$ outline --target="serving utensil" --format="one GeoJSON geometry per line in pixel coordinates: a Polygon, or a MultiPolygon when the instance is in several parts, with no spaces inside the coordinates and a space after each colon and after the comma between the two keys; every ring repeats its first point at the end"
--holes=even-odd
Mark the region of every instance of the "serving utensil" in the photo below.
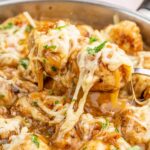
{"type": "Polygon", "coordinates": [[[150,69],[138,68],[134,68],[134,70],[133,74],[139,74],[143,75],[150,76],[150,69]]]}

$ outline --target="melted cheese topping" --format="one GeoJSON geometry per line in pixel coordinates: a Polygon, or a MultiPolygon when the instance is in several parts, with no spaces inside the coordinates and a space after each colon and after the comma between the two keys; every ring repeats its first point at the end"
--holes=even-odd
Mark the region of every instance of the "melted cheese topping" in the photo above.
{"type": "Polygon", "coordinates": [[[19,135],[15,136],[17,135],[11,136],[10,140],[11,138],[11,143],[9,144],[4,144],[3,147],[4,150],[13,150],[16,146],[17,144],[18,146],[24,143],[25,138],[28,134],[28,132],[27,134],[28,130],[25,126],[24,129],[23,127],[19,135]]]}
{"type": "MultiPolygon", "coordinates": [[[[94,58],[88,54],[87,49],[87,47],[83,48],[83,49],[79,54],[77,60],[78,65],[80,72],[79,78],[78,81],[75,92],[73,96],[73,100],[70,105],[68,109],[67,114],[65,121],[61,127],[60,130],[60,135],[63,135],[72,129],[77,122],[78,122],[79,118],[84,111],[84,107],[87,97],[88,93],[91,88],[99,78],[96,74],[95,76],[95,72],[99,67],[98,60],[99,62],[100,57],[102,57],[101,59],[103,63],[108,65],[108,69],[109,69],[112,71],[114,71],[120,67],[120,66],[125,64],[126,65],[132,68],[132,64],[128,58],[123,51],[119,49],[116,45],[108,43],[105,47],[94,56],[94,58]],[[79,101],[78,106],[78,108],[75,112],[73,108],[74,108],[75,100],[77,100],[78,94],[82,86],[82,88],[84,93],[82,98],[79,101]]],[[[94,45],[98,46],[99,43],[95,42],[93,47],[93,45],[92,44],[92,48],[96,46],[94,45]]],[[[116,98],[117,97],[113,98],[116,102],[116,98]]]]}
{"type": "MultiPolygon", "coordinates": [[[[93,55],[88,52],[87,48],[94,49],[99,46],[104,39],[103,35],[99,31],[87,26],[83,36],[78,27],[62,20],[56,22],[54,26],[46,31],[39,31],[36,27],[36,23],[28,13],[24,12],[23,14],[33,28],[36,28],[30,33],[29,43],[24,44],[24,41],[28,39],[26,32],[27,23],[22,24],[21,26],[17,25],[13,25],[10,29],[0,30],[0,63],[7,64],[18,63],[20,58],[25,57],[21,55],[24,49],[31,46],[30,53],[27,57],[29,58],[29,64],[24,63],[23,65],[30,65],[25,69],[23,69],[25,76],[18,74],[18,69],[16,66],[16,77],[10,80],[6,79],[9,83],[9,86],[16,85],[17,78],[20,78],[20,82],[27,74],[30,78],[35,78],[33,82],[37,83],[40,78],[39,90],[44,90],[40,92],[37,92],[37,97],[33,94],[31,97],[26,94],[30,95],[34,90],[29,91],[28,88],[25,93],[23,88],[28,86],[28,84],[25,80],[17,89],[10,88],[9,90],[14,94],[12,97],[17,97],[16,103],[12,105],[12,111],[15,111],[10,115],[16,115],[17,112],[20,115],[31,119],[31,125],[40,122],[40,127],[43,125],[42,131],[52,126],[56,126],[55,133],[58,134],[58,138],[65,141],[65,135],[71,135],[70,132],[79,123],[84,132],[83,141],[83,144],[89,137],[91,125],[100,123],[105,124],[108,122],[103,118],[99,117],[95,118],[90,114],[84,114],[84,108],[87,98],[89,92],[95,83],[100,81],[101,65],[105,67],[106,75],[108,71],[115,79],[114,83],[117,88],[117,90],[110,94],[108,100],[111,100],[113,104],[117,104],[121,80],[125,78],[127,70],[129,75],[132,73],[133,67],[132,63],[124,51],[120,49],[117,45],[107,42],[102,49],[96,50],[93,55]],[[76,72],[74,72],[73,65],[70,67],[70,61],[77,63],[78,80],[73,96],[72,101],[68,100],[64,100],[58,96],[58,98],[54,90],[55,98],[53,102],[53,97],[49,97],[47,92],[44,97],[42,92],[49,90],[48,88],[51,88],[51,85],[48,87],[44,85],[47,80],[54,82],[57,80],[58,88],[61,92],[61,82],[59,87],[58,81],[61,81],[61,76],[65,78],[64,82],[69,81],[63,75],[68,71],[70,76],[76,76],[76,72]],[[60,56],[63,66],[64,67],[52,68],[50,67],[55,67],[55,62],[61,63],[58,57],[60,56]],[[80,98],[79,94],[80,90],[84,91],[82,97],[80,98]],[[45,79],[44,81],[43,73],[50,76],[45,79]],[[49,61],[44,64],[43,58],[49,61]],[[93,37],[93,42],[89,41],[91,37],[93,37]],[[52,76],[49,70],[53,71],[52,76]],[[77,52],[74,57],[73,52],[77,52]],[[50,58],[54,56],[54,61],[50,58]],[[129,69],[125,69],[126,65],[129,69]],[[33,73],[38,73],[37,76],[33,73]],[[60,127],[58,131],[57,126],[60,127]],[[125,72],[122,71],[124,68],[125,72]]],[[[13,150],[17,147],[28,149],[38,149],[34,143],[31,143],[31,134],[25,126],[20,133],[21,122],[18,118],[8,119],[0,118],[0,134],[4,134],[8,132],[15,131],[17,135],[10,136],[7,144],[3,144],[3,150],[13,150]]],[[[135,110],[135,116],[128,116],[131,118],[147,130],[150,131],[149,124],[150,120],[148,116],[149,111],[147,106],[139,109],[135,110]]],[[[100,141],[106,137],[104,133],[110,135],[110,139],[115,129],[114,125],[110,122],[110,126],[106,130],[108,131],[98,133],[100,141]]],[[[119,139],[117,142],[121,150],[130,148],[130,145],[123,140],[125,139],[119,139]]],[[[105,144],[101,142],[94,146],[98,149],[105,149],[111,145],[105,144]]],[[[74,89],[68,82],[67,94],[68,98],[74,89]]],[[[1,93],[7,93],[8,90],[1,84],[1,93]]],[[[33,129],[29,127],[32,132],[38,131],[40,134],[42,129],[33,129]]],[[[150,139],[149,132],[147,132],[144,138],[150,139]]],[[[105,72],[101,75],[105,77],[105,72]]],[[[72,137],[71,137],[69,142],[71,143],[72,137]]],[[[143,63],[143,56],[141,62],[143,63]]],[[[36,87],[38,85],[33,83],[36,87]]],[[[99,129],[101,132],[101,125],[99,129]]],[[[7,101],[10,101],[9,97],[7,101]]],[[[47,149],[45,148],[40,148],[41,149],[47,149]]],[[[74,132],[76,132],[75,128],[74,132]]],[[[57,138],[53,140],[57,140],[57,138]]]]}
{"type": "Polygon", "coordinates": [[[68,24],[67,25],[64,21],[60,21],[56,23],[56,28],[52,29],[49,29],[48,33],[47,34],[38,32],[35,33],[35,42],[38,46],[38,56],[42,56],[42,52],[44,48],[45,45],[51,46],[55,46],[56,48],[53,49],[52,52],[59,52],[65,56],[63,57],[68,57],[71,51],[78,47],[78,40],[80,36],[80,32],[79,31],[74,25],[68,24]]]}
{"type": "Polygon", "coordinates": [[[68,107],[68,105],[67,104],[63,106],[61,106],[61,104],[54,105],[56,106],[52,109],[54,110],[52,110],[45,106],[43,102],[40,101],[42,100],[37,100],[39,108],[40,107],[50,118],[54,118],[53,119],[52,121],[49,121],[49,125],[50,124],[56,123],[54,124],[61,122],[65,117],[65,115],[64,115],[68,107]]]}
{"type": "MultiPolygon", "coordinates": [[[[134,114],[135,115],[128,116],[130,119],[134,121],[138,124],[145,129],[145,133],[144,134],[143,132],[144,136],[141,136],[142,132],[140,134],[140,130],[139,133],[138,138],[144,139],[142,140],[145,141],[149,141],[150,139],[150,116],[149,118],[150,108],[149,110],[150,102],[149,104],[142,107],[137,107],[139,108],[132,106],[130,106],[129,109],[133,110],[134,114]]],[[[134,126],[129,125],[131,126],[127,129],[130,130],[132,131],[134,127],[134,126]]]]}
{"type": "Polygon", "coordinates": [[[113,44],[107,44],[107,45],[102,51],[102,62],[107,65],[108,65],[108,69],[112,71],[113,71],[117,70],[120,66],[125,65],[132,67],[133,67],[133,64],[132,63],[123,50],[120,49],[117,45],[113,44]]]}
{"type": "Polygon", "coordinates": [[[18,133],[19,133],[20,129],[21,121],[21,119],[16,117],[16,118],[9,119],[1,118],[0,119],[0,136],[2,134],[6,134],[12,131],[14,131],[18,133]]]}
{"type": "Polygon", "coordinates": [[[26,37],[25,32],[27,25],[28,24],[25,24],[20,27],[15,25],[12,25],[12,27],[10,29],[0,30],[0,64],[1,66],[6,65],[16,65],[19,61],[20,57],[24,56],[26,53],[24,49],[25,45],[24,41],[26,37]]]}
{"type": "Polygon", "coordinates": [[[134,67],[140,68],[144,68],[144,64],[145,66],[144,61],[147,57],[148,60],[150,57],[150,52],[148,51],[141,51],[143,52],[139,52],[138,51],[137,56],[129,56],[130,59],[133,63],[134,67]]]}

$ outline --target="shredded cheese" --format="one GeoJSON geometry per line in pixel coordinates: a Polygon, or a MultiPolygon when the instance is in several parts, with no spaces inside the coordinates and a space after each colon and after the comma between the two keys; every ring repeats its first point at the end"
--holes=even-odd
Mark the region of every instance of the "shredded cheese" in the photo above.
{"type": "MultiPolygon", "coordinates": [[[[94,58],[91,58],[88,53],[86,49],[87,49],[87,47],[82,50],[79,54],[77,60],[78,65],[80,70],[80,73],[78,81],[75,92],[73,97],[73,101],[72,101],[68,109],[66,118],[63,124],[60,129],[60,135],[63,136],[74,127],[74,125],[78,122],[79,118],[83,112],[84,111],[84,107],[88,93],[90,89],[99,78],[99,77],[95,75],[96,68],[97,70],[99,66],[98,62],[100,58],[101,57],[103,63],[107,64],[109,69],[112,71],[114,71],[120,67],[121,65],[125,64],[131,67],[133,67],[132,66],[129,60],[127,63],[126,60],[128,60],[127,56],[120,49],[118,50],[114,44],[109,44],[108,42],[105,47],[94,56],[94,58]],[[79,91],[82,86],[82,88],[84,93],[82,98],[79,101],[78,108],[75,113],[74,108],[75,101],[74,100],[77,100],[77,98],[79,91]],[[111,58],[109,58],[109,55],[111,55],[111,58]],[[117,62],[116,60],[117,58],[117,62]]],[[[117,99],[118,93],[117,93],[113,96],[113,100],[115,104],[117,99]]],[[[117,76],[116,83],[119,87],[119,84],[120,80],[118,74],[117,76]]],[[[95,41],[94,46],[99,44],[100,43],[96,42],[95,41]]]]}
{"type": "Polygon", "coordinates": [[[122,65],[126,65],[131,67],[133,72],[133,65],[131,61],[127,55],[126,55],[124,51],[120,49],[117,45],[113,44],[109,43],[111,44],[107,44],[107,48],[106,46],[102,51],[102,61],[103,63],[108,65],[108,69],[112,71],[114,71],[120,67],[122,65]]]}
{"type": "Polygon", "coordinates": [[[9,144],[4,144],[3,147],[4,150],[10,150],[16,148],[16,146],[18,146],[24,143],[25,142],[25,138],[29,133],[28,132],[28,128],[24,127],[23,127],[20,134],[18,135],[14,135],[10,137],[11,141],[11,143],[9,144]]]}
{"type": "Polygon", "coordinates": [[[17,132],[15,133],[19,133],[20,129],[21,121],[21,119],[16,117],[14,118],[7,119],[0,117],[0,135],[3,134],[7,134],[12,131],[17,132]]]}
{"type": "Polygon", "coordinates": [[[24,15],[27,19],[33,28],[37,27],[36,26],[35,22],[34,21],[28,12],[25,12],[23,13],[24,15]]]}

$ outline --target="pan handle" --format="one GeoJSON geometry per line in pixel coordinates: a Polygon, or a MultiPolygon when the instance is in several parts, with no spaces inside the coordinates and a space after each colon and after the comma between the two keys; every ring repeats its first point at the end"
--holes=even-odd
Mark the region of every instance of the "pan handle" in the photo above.
{"type": "Polygon", "coordinates": [[[140,7],[139,6],[138,10],[142,9],[145,9],[150,10],[150,0],[144,0],[140,7]]]}
{"type": "Polygon", "coordinates": [[[150,19],[150,0],[144,0],[142,4],[141,4],[137,10],[139,11],[141,15],[145,16],[149,21],[150,19]]]}

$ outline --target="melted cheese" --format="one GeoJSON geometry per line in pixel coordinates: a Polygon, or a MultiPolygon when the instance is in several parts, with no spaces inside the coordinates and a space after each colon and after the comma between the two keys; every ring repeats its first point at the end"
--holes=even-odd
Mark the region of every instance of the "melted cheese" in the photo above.
{"type": "MultiPolygon", "coordinates": [[[[136,137],[142,139],[142,141],[146,142],[150,140],[150,119],[149,115],[150,111],[149,106],[150,108],[150,102],[149,104],[142,107],[137,107],[139,108],[132,106],[130,106],[129,109],[133,110],[134,113],[135,114],[130,116],[129,114],[128,118],[129,118],[138,124],[139,126],[144,128],[145,130],[145,132],[143,133],[139,131],[137,135],[135,135],[139,137],[136,137]],[[145,136],[141,136],[141,134],[143,135],[145,136]]],[[[132,131],[134,126],[131,126],[131,127],[127,129],[132,131]]]]}
{"type": "Polygon", "coordinates": [[[84,93],[83,97],[79,100],[78,108],[76,112],[74,112],[74,109],[73,109],[75,101],[72,101],[68,109],[66,119],[62,126],[61,125],[60,131],[60,135],[63,135],[72,129],[77,122],[78,122],[79,118],[83,112],[84,111],[84,107],[88,93],[90,89],[98,79],[98,77],[94,75],[95,70],[98,68],[98,60],[101,55],[101,52],[97,53],[94,60],[90,60],[87,52],[86,49],[83,49],[79,54],[77,60],[80,71],[79,79],[77,85],[73,98],[73,100],[77,100],[77,97],[81,86],[84,92],[84,93]]]}
{"type": "Polygon", "coordinates": [[[122,138],[119,138],[117,141],[118,147],[119,145],[119,150],[126,150],[132,147],[122,138]]]}
{"type": "Polygon", "coordinates": [[[56,46],[55,50],[54,48],[53,51],[54,52],[60,52],[64,57],[68,57],[71,51],[76,48],[78,47],[78,40],[80,36],[80,32],[79,31],[74,25],[68,24],[67,24],[63,21],[58,21],[56,27],[57,28],[51,29],[50,28],[47,34],[38,32],[35,33],[35,41],[38,46],[38,56],[42,56],[42,52],[43,48],[45,45],[52,46],[56,46]]]}
{"type": "Polygon", "coordinates": [[[47,116],[45,116],[36,108],[31,105],[28,101],[26,97],[22,97],[22,99],[21,97],[17,103],[18,108],[20,105],[22,109],[20,110],[26,113],[25,114],[33,117],[33,118],[42,122],[48,122],[48,120],[47,116]]]}
{"type": "Polygon", "coordinates": [[[140,68],[144,68],[144,60],[146,57],[150,57],[150,52],[148,51],[141,51],[143,52],[139,52],[138,51],[137,56],[133,56],[129,55],[129,57],[132,62],[134,66],[135,67],[140,68]]]}
{"type": "Polygon", "coordinates": [[[27,19],[31,25],[31,26],[35,28],[36,26],[35,22],[34,21],[28,12],[25,12],[23,13],[24,15],[27,19]]]}
{"type": "Polygon", "coordinates": [[[60,122],[64,119],[65,115],[64,115],[67,109],[68,105],[67,104],[62,107],[61,104],[59,104],[55,105],[55,106],[52,110],[45,106],[43,102],[39,100],[37,100],[38,104],[39,107],[47,114],[49,114],[47,115],[51,118],[53,118],[53,120],[49,121],[49,124],[55,123],[59,123],[60,122]],[[61,108],[62,109],[59,108],[60,106],[61,108]]]}
{"type": "Polygon", "coordinates": [[[16,131],[14,132],[19,133],[20,129],[21,121],[21,119],[16,117],[16,118],[7,119],[3,118],[0,118],[0,135],[3,134],[7,134],[12,131],[16,131]]]}
{"type": "Polygon", "coordinates": [[[18,135],[14,135],[10,137],[11,143],[9,144],[4,144],[3,147],[4,150],[14,150],[12,149],[16,148],[16,146],[18,146],[24,143],[25,138],[28,134],[28,132],[27,134],[28,130],[25,126],[23,129],[22,127],[21,133],[18,135]]]}
{"type": "Polygon", "coordinates": [[[33,138],[33,134],[28,132],[28,128],[24,127],[23,127],[20,134],[18,135],[11,136],[9,140],[10,140],[10,143],[9,144],[5,144],[1,147],[3,147],[3,150],[14,150],[18,149],[23,150],[50,150],[50,147],[44,142],[48,142],[43,140],[46,140],[41,138],[43,137],[41,136],[36,135],[37,137],[35,141],[33,138]]]}
{"type": "Polygon", "coordinates": [[[125,53],[124,51],[120,49],[117,45],[113,44],[110,44],[110,43],[103,49],[102,50],[102,62],[107,65],[108,65],[108,68],[110,71],[114,71],[118,69],[121,65],[125,65],[129,66],[133,68],[133,65],[129,58],[125,53]]]}
{"type": "Polygon", "coordinates": [[[16,65],[19,61],[20,57],[26,54],[24,47],[25,47],[25,43],[19,43],[22,41],[24,42],[25,38],[26,38],[25,31],[27,24],[25,24],[20,27],[13,25],[10,29],[0,30],[0,64],[1,66],[6,65],[12,65],[10,66],[16,65]]]}
{"type": "MultiPolygon", "coordinates": [[[[68,109],[66,119],[60,129],[60,135],[62,136],[73,128],[76,123],[78,122],[79,118],[83,112],[84,111],[84,107],[88,93],[90,89],[95,83],[99,78],[99,77],[95,75],[95,71],[99,68],[98,60],[99,62],[100,57],[102,57],[102,62],[108,65],[108,69],[112,70],[110,71],[114,71],[117,69],[122,65],[126,64],[128,66],[132,67],[132,66],[129,60],[123,51],[119,49],[118,51],[118,47],[116,45],[108,43],[105,47],[94,56],[94,58],[88,54],[88,53],[86,49],[88,48],[86,47],[80,52],[78,56],[77,61],[79,67],[80,73],[78,81],[75,92],[73,98],[73,100],[70,105],[68,109]],[[82,88],[84,93],[82,98],[79,100],[78,109],[75,111],[74,111],[73,107],[74,109],[75,100],[77,100],[77,98],[79,91],[82,86],[82,88]]],[[[92,48],[98,45],[100,43],[96,42],[92,45],[92,48]]],[[[114,100],[116,104],[116,96],[113,98],[114,100]]],[[[119,81],[117,78],[117,85],[119,81]]]]}

